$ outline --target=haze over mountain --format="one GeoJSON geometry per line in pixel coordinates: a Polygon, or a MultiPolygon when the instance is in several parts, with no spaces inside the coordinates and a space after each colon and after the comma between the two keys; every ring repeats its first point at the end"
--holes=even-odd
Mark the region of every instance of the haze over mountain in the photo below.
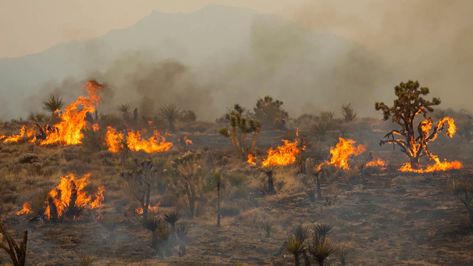
{"type": "Polygon", "coordinates": [[[80,85],[84,79],[96,78],[108,85],[101,111],[115,111],[119,104],[128,103],[151,115],[163,104],[176,104],[184,108],[194,109],[202,120],[213,120],[236,102],[251,108],[259,97],[271,95],[284,101],[286,107],[292,115],[313,111],[328,110],[338,111],[340,104],[352,102],[361,114],[372,114],[373,102],[381,96],[380,87],[392,87],[394,82],[384,64],[377,56],[348,40],[328,34],[320,34],[302,28],[293,23],[272,15],[260,14],[248,9],[219,6],[209,6],[193,13],[168,13],[154,12],[131,27],[112,31],[101,37],[81,42],[71,42],[57,45],[40,53],[17,58],[0,59],[1,115],[5,118],[25,116],[32,112],[40,111],[42,100],[52,93],[60,95],[67,101],[82,93],[80,85]]]}

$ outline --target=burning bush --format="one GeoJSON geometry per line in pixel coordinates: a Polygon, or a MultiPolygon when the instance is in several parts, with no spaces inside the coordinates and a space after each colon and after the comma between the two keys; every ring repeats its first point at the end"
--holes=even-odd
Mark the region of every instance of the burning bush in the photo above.
{"type": "MultiPolygon", "coordinates": [[[[48,192],[45,200],[43,201],[44,209],[43,215],[48,221],[55,222],[61,222],[65,219],[76,220],[84,209],[95,209],[100,207],[103,203],[105,190],[104,186],[99,186],[97,191],[94,196],[90,195],[87,191],[91,174],[87,174],[80,178],[76,178],[74,174],[71,174],[61,177],[59,184],[48,192]]],[[[18,215],[25,215],[33,213],[32,204],[28,202],[23,204],[23,208],[16,213],[18,215]]]]}
{"type": "Polygon", "coordinates": [[[429,114],[434,111],[433,106],[437,106],[441,103],[440,99],[434,97],[431,101],[427,100],[423,97],[430,93],[428,87],[421,87],[417,81],[408,81],[407,83],[401,82],[395,89],[396,99],[393,106],[389,107],[382,102],[376,103],[375,108],[382,111],[384,115],[384,120],[388,120],[391,116],[393,122],[401,126],[401,130],[393,130],[385,135],[385,140],[381,140],[380,144],[397,144],[405,154],[409,157],[410,162],[403,165],[400,170],[404,172],[415,172],[420,173],[449,170],[462,168],[462,164],[457,161],[452,162],[444,161],[442,162],[437,155],[431,153],[428,147],[429,143],[437,139],[438,133],[445,129],[448,137],[452,138],[456,132],[456,128],[455,121],[449,117],[445,117],[439,120],[435,125],[429,114]],[[430,160],[435,164],[423,169],[421,167],[421,158],[426,156],[430,160]],[[424,118],[414,127],[415,120],[420,114],[424,118]]]}

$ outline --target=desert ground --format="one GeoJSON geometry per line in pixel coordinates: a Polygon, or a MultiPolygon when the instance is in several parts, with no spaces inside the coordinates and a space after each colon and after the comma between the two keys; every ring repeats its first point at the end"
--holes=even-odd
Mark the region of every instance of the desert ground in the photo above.
{"type": "MultiPolygon", "coordinates": [[[[340,136],[350,137],[366,147],[366,152],[350,161],[350,170],[331,170],[321,181],[321,198],[315,197],[315,176],[308,171],[301,173],[298,164],[273,168],[276,194],[265,193],[266,176],[260,167],[250,165],[236,155],[229,140],[218,134],[218,124],[195,122],[193,127],[179,127],[166,138],[175,144],[170,151],[159,153],[130,152],[125,155],[108,152],[95,140],[85,141],[80,145],[52,145],[44,146],[23,142],[0,145],[0,209],[4,225],[15,239],[21,239],[23,231],[28,230],[27,265],[293,265],[294,258],[285,248],[290,231],[300,224],[308,227],[312,224],[322,223],[331,225],[330,239],[338,246],[337,251],[327,259],[326,265],[473,265],[473,235],[465,208],[452,192],[451,185],[453,180],[464,179],[471,181],[471,143],[462,136],[439,141],[431,148],[443,157],[463,161],[464,169],[424,174],[399,173],[399,165],[407,159],[398,149],[388,145],[380,147],[378,143],[392,123],[373,119],[360,119],[346,125],[349,130],[330,130],[321,136],[308,130],[300,129],[308,144],[303,155],[321,163],[329,157],[328,152],[340,136]],[[164,255],[152,246],[152,234],[142,223],[142,218],[136,210],[140,203],[130,192],[130,185],[122,175],[141,161],[152,161],[157,167],[150,193],[150,205],[159,205],[159,210],[152,214],[162,219],[167,213],[175,212],[179,214],[178,224],[185,225],[187,233],[180,245],[170,247],[164,255]],[[54,223],[44,218],[44,195],[58,183],[60,177],[69,173],[79,176],[91,173],[89,192],[101,185],[105,186],[105,197],[101,207],[83,211],[72,219],[54,223]],[[217,208],[217,188],[209,176],[204,176],[194,218],[189,214],[185,195],[171,187],[173,176],[168,168],[171,160],[189,151],[202,153],[213,169],[221,171],[221,226],[216,226],[217,208]],[[367,160],[368,153],[389,162],[386,169],[361,169],[360,165],[367,160]],[[31,202],[33,211],[25,215],[16,215],[24,202],[31,202]],[[193,140],[190,146],[178,141],[183,136],[193,140]],[[181,253],[181,245],[186,249],[181,253]]],[[[294,129],[262,131],[258,139],[257,154],[263,156],[268,148],[280,145],[282,139],[294,138],[294,129]]],[[[2,134],[15,134],[26,121],[12,121],[1,124],[2,134]]],[[[10,265],[7,253],[0,253],[0,265],[10,265]]]]}

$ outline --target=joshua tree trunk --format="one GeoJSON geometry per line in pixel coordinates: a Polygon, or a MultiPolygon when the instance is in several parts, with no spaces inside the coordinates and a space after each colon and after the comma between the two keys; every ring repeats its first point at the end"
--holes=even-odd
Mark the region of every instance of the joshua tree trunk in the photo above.
{"type": "Polygon", "coordinates": [[[320,176],[322,173],[322,171],[320,171],[315,175],[316,177],[316,190],[317,200],[321,200],[322,199],[321,188],[321,183],[320,178],[321,180],[320,176]]]}
{"type": "Polygon", "coordinates": [[[294,254],[294,258],[295,266],[300,266],[300,254],[294,254]]]}
{"type": "Polygon", "coordinates": [[[275,188],[274,187],[273,170],[269,170],[265,172],[267,176],[267,193],[270,194],[275,194],[276,192],[275,188]]]}
{"type": "Polygon", "coordinates": [[[56,223],[59,222],[58,212],[55,204],[54,203],[54,199],[50,197],[48,197],[48,199],[50,222],[56,223]]]}
{"type": "Polygon", "coordinates": [[[143,224],[146,224],[148,220],[149,207],[150,203],[150,184],[146,184],[146,188],[142,204],[143,212],[143,224]]]}
{"type": "Polygon", "coordinates": [[[412,168],[415,169],[419,169],[420,167],[420,159],[417,155],[417,157],[410,157],[410,163],[412,168]]]}
{"type": "Polygon", "coordinates": [[[221,211],[220,203],[221,199],[220,197],[221,185],[220,178],[217,183],[217,226],[220,227],[221,211]]]}
{"type": "Polygon", "coordinates": [[[308,255],[307,254],[306,250],[304,250],[302,254],[304,259],[304,266],[310,266],[310,259],[308,255]]]}

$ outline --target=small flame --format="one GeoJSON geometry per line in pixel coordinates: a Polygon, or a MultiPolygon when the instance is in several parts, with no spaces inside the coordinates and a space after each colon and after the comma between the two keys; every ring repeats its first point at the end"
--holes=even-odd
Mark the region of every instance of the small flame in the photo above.
{"type": "Polygon", "coordinates": [[[324,165],[330,165],[338,168],[344,170],[349,170],[350,168],[349,163],[349,159],[353,156],[357,156],[363,153],[366,149],[364,145],[356,145],[356,141],[351,139],[347,139],[340,137],[338,142],[334,148],[333,146],[330,150],[331,157],[329,161],[322,163],[317,166],[317,171],[321,170],[324,165]]]}
{"type": "MultiPolygon", "coordinates": [[[[157,214],[159,212],[160,204],[161,203],[158,203],[154,206],[149,206],[148,208],[148,212],[153,214],[157,214]]],[[[144,211],[144,209],[140,207],[135,209],[135,213],[138,215],[143,215],[144,211]]]]}
{"type": "Polygon", "coordinates": [[[283,145],[276,147],[275,149],[271,148],[267,151],[267,155],[266,159],[262,162],[262,166],[266,168],[276,166],[285,166],[290,165],[295,163],[297,159],[297,156],[301,153],[301,149],[298,144],[298,142],[296,139],[295,141],[283,140],[283,145]]]}
{"type": "Polygon", "coordinates": [[[30,203],[28,202],[24,202],[22,206],[22,209],[16,212],[17,217],[18,216],[23,215],[27,215],[31,213],[32,212],[32,208],[30,203]]]}
{"type": "Polygon", "coordinates": [[[53,206],[56,210],[58,219],[62,217],[70,207],[73,207],[81,209],[94,209],[99,208],[102,204],[104,199],[105,187],[101,186],[99,187],[94,200],[85,190],[90,180],[91,174],[86,174],[81,178],[77,178],[72,174],[71,174],[61,177],[60,183],[48,193],[48,196],[45,202],[46,207],[44,213],[44,214],[50,221],[52,213],[51,209],[53,206]]]}
{"type": "Polygon", "coordinates": [[[193,144],[193,141],[189,138],[186,136],[184,138],[185,145],[189,146],[193,144]]]}
{"type": "Polygon", "coordinates": [[[386,161],[378,158],[370,161],[365,164],[365,167],[370,168],[379,168],[384,169],[388,166],[387,165],[386,161]]]}
{"type": "Polygon", "coordinates": [[[399,170],[402,172],[411,172],[420,174],[425,173],[429,173],[446,171],[462,169],[463,168],[463,164],[459,161],[446,161],[448,160],[441,161],[438,156],[434,155],[432,155],[432,159],[434,162],[434,164],[430,165],[423,169],[413,169],[410,163],[404,163],[399,170]]]}
{"type": "Polygon", "coordinates": [[[252,155],[254,154],[249,153],[247,159],[247,163],[252,166],[256,166],[256,156],[252,155]]]}
{"type": "Polygon", "coordinates": [[[100,129],[100,127],[98,123],[94,123],[93,125],[92,123],[92,129],[94,132],[98,132],[100,129]]]}
{"type": "Polygon", "coordinates": [[[34,129],[29,129],[25,126],[22,126],[19,133],[14,135],[8,136],[2,136],[2,139],[3,143],[16,143],[23,140],[29,139],[29,142],[33,142],[32,143],[36,141],[35,134],[36,136],[36,133],[34,129]]]}

